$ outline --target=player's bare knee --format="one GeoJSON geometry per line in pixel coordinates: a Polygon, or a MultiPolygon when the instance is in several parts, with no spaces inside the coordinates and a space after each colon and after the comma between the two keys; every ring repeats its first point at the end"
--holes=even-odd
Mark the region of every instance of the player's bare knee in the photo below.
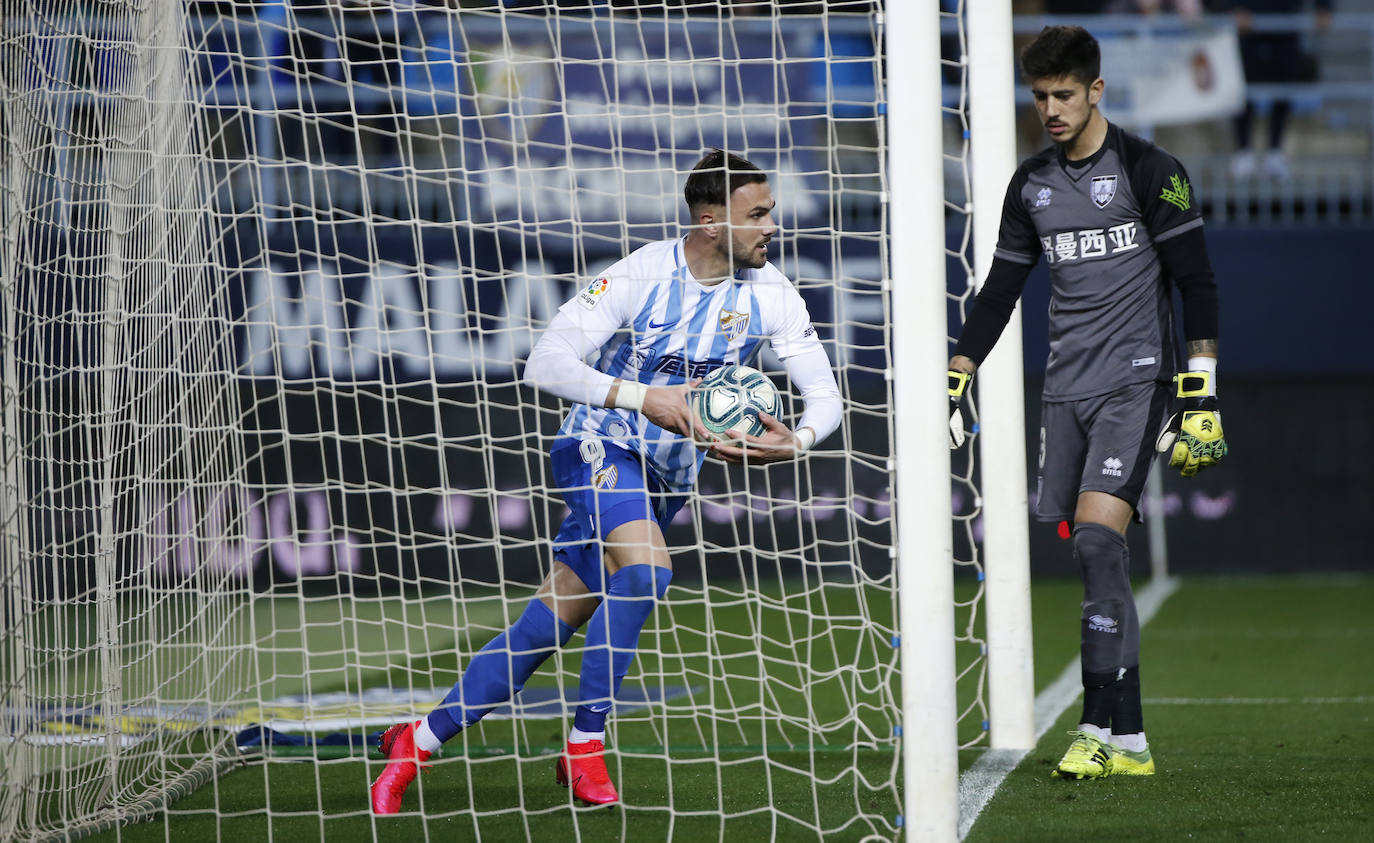
{"type": "Polygon", "coordinates": [[[1128,502],[1109,493],[1089,490],[1082,492],[1079,496],[1076,504],[1074,520],[1075,524],[1088,523],[1097,524],[1123,535],[1129,523],[1134,509],[1128,502]]]}
{"type": "Polygon", "coordinates": [[[645,520],[638,520],[619,525],[608,534],[603,544],[607,571],[611,573],[632,565],[651,565],[671,570],[671,558],[661,531],[656,523],[645,520]]]}
{"type": "Polygon", "coordinates": [[[582,626],[595,610],[600,601],[599,597],[591,594],[587,586],[575,572],[562,562],[555,561],[551,571],[535,594],[563,622],[574,628],[582,626]]]}

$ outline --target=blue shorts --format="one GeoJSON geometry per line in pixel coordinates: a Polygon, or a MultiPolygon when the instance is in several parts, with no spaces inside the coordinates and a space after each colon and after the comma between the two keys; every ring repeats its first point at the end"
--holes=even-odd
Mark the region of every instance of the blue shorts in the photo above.
{"type": "Polygon", "coordinates": [[[550,452],[555,484],[571,511],[562,524],[553,542],[554,559],[570,567],[592,592],[605,591],[602,539],[622,524],[638,520],[655,520],[664,531],[687,500],[686,495],[666,493],[656,476],[645,467],[641,456],[617,445],[596,439],[584,440],[561,436],[550,452]]]}

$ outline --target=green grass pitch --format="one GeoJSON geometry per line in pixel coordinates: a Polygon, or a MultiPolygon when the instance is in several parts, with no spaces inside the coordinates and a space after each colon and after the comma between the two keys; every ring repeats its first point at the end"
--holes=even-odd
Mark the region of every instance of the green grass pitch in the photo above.
{"type": "MultiPolygon", "coordinates": [[[[1132,840],[1259,840],[1362,839],[1374,821],[1374,576],[1187,578],[1144,631],[1145,716],[1160,774],[1152,778],[1066,783],[1049,777],[1078,713],[1072,705],[985,807],[969,841],[1090,839],[1105,835],[1132,840]]],[[[788,750],[802,732],[765,728],[747,713],[761,707],[834,719],[848,709],[843,683],[820,683],[803,692],[730,700],[745,716],[703,733],[683,705],[669,701],[665,712],[628,717],[618,728],[612,769],[627,807],[616,810],[570,809],[565,791],[552,783],[552,757],[566,726],[561,720],[490,721],[468,733],[469,744],[448,753],[407,797],[406,813],[388,819],[369,816],[366,787],[380,766],[353,756],[251,763],[173,804],[169,816],[96,836],[110,840],[196,839],[458,840],[591,839],[600,840],[817,839],[807,826],[778,819],[781,812],[829,830],[826,840],[860,840],[875,829],[853,820],[856,801],[890,820],[898,811],[898,795],[883,787],[856,787],[855,781],[882,782],[892,774],[893,751],[824,743],[814,752],[788,750]],[[718,765],[704,745],[720,746],[718,765]]],[[[813,665],[884,657],[864,630],[847,626],[828,638],[819,634],[825,613],[846,616],[845,592],[821,590],[770,606],[767,619],[747,603],[721,601],[710,609],[715,638],[735,642],[722,650],[727,672],[762,663],[782,674],[772,688],[789,688],[801,675],[789,675],[782,646],[765,641],[789,636],[813,665]],[[745,656],[766,629],[763,657],[745,656]]],[[[1047,580],[1033,587],[1037,688],[1050,684],[1076,652],[1078,583],[1047,580]]],[[[340,634],[366,652],[373,636],[396,638],[384,608],[345,631],[302,618],[300,636],[326,663],[337,656],[340,634]]],[[[387,667],[389,682],[448,684],[456,674],[452,657],[425,654],[404,665],[387,667]]],[[[669,639],[666,623],[643,642],[671,654],[645,656],[643,671],[671,676],[693,666],[670,663],[675,645],[689,651],[701,642],[669,639]]],[[[677,628],[702,623],[706,606],[692,602],[672,609],[677,628]]],[[[890,622],[890,598],[874,593],[872,616],[881,626],[890,622]]],[[[717,695],[738,691],[703,674],[699,683],[717,695]]],[[[384,661],[377,657],[355,676],[376,676],[384,661]]],[[[961,751],[960,765],[970,766],[982,749],[961,751]]],[[[429,640],[428,653],[443,653],[446,642],[429,640]]],[[[575,678],[576,664],[565,661],[558,670],[575,678]]],[[[303,665],[277,664],[282,676],[303,665]]]]}
{"type": "MultiPolygon", "coordinates": [[[[1374,576],[1315,576],[1186,578],[1143,632],[1142,675],[1146,724],[1159,773],[1152,778],[1065,782],[1048,776],[1070,739],[1063,733],[1075,725],[1079,707],[1071,706],[994,796],[967,838],[971,842],[1109,839],[1140,841],[1286,841],[1367,839],[1374,824],[1374,576]]],[[[1063,640],[1047,655],[1042,631],[1049,632],[1040,590],[1036,591],[1037,686],[1050,681],[1045,668],[1067,663],[1063,640]]],[[[1068,594],[1059,616],[1074,618],[1076,598],[1068,594]]]]}

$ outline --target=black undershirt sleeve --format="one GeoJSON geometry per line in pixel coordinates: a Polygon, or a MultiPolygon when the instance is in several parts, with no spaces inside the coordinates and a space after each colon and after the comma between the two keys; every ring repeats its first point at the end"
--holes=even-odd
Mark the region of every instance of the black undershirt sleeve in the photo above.
{"type": "Polygon", "coordinates": [[[1179,288],[1183,304],[1184,337],[1188,341],[1218,339],[1219,313],[1217,286],[1207,251],[1202,227],[1198,226],[1155,244],[1164,271],[1179,288]]]}
{"type": "Polygon", "coordinates": [[[1006,325],[1023,290],[1033,264],[1016,262],[995,257],[990,271],[966,319],[954,353],[968,357],[977,365],[981,365],[994,346],[1006,325]]]}

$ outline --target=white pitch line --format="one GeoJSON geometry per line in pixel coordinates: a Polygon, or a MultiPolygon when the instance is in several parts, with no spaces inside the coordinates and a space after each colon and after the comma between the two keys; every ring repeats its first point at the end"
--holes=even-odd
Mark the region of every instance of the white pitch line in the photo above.
{"type": "MultiPolygon", "coordinates": [[[[1030,749],[987,750],[959,779],[959,813],[958,840],[964,841],[976,820],[1005,778],[1029,753],[1030,749]]],[[[1081,674],[1079,657],[1074,657],[1057,678],[1036,697],[1034,705],[1035,737],[1037,743],[1081,693],[1081,674]]],[[[1179,581],[1175,578],[1151,579],[1136,597],[1137,610],[1140,624],[1143,628],[1155,615],[1165,600],[1179,588],[1179,581]]]]}
{"type": "Polygon", "coordinates": [[[1265,698],[1222,697],[1214,698],[1147,698],[1143,701],[1145,705],[1321,705],[1366,704],[1374,703],[1374,696],[1349,696],[1345,697],[1287,697],[1265,698]]]}

